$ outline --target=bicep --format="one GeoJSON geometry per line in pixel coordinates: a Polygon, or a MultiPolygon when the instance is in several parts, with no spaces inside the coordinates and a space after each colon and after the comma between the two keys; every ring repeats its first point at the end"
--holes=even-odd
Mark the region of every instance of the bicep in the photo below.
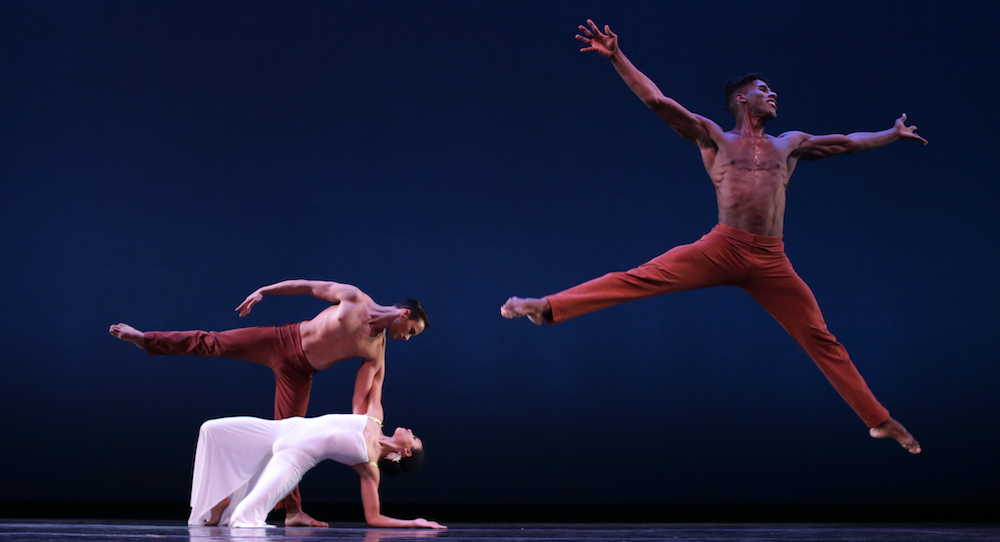
{"type": "Polygon", "coordinates": [[[852,142],[850,138],[844,135],[836,134],[816,136],[800,132],[786,134],[786,137],[801,138],[791,155],[794,158],[807,161],[820,159],[851,152],[851,146],[852,142]]]}
{"type": "Polygon", "coordinates": [[[707,118],[689,111],[671,98],[662,97],[654,103],[649,105],[652,110],[683,138],[700,146],[714,145],[712,136],[713,128],[721,132],[721,130],[714,122],[707,118]]]}
{"type": "Polygon", "coordinates": [[[330,281],[311,281],[310,285],[311,289],[311,295],[317,298],[332,302],[355,301],[359,299],[361,292],[358,288],[352,285],[338,283],[330,281]]]}

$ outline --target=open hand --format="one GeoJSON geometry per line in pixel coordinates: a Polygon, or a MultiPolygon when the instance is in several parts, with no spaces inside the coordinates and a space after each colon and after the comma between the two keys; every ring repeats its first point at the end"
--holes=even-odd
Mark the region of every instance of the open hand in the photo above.
{"type": "Polygon", "coordinates": [[[579,25],[579,29],[582,34],[578,34],[574,37],[588,45],[580,49],[581,52],[596,51],[604,57],[609,58],[618,50],[617,39],[617,35],[613,33],[608,25],[605,25],[603,34],[598,28],[596,24],[590,19],[588,19],[589,29],[583,25],[579,25]]]}
{"type": "Polygon", "coordinates": [[[447,529],[447,527],[438,523],[438,522],[427,520],[423,518],[418,518],[414,520],[414,526],[416,527],[438,529],[447,529]]]}
{"type": "Polygon", "coordinates": [[[236,309],[239,313],[240,318],[246,316],[251,310],[253,306],[262,300],[263,296],[258,290],[248,296],[236,309]]]}
{"type": "Polygon", "coordinates": [[[905,123],[907,116],[904,112],[902,116],[895,121],[895,128],[901,139],[911,139],[921,141],[924,145],[928,144],[928,141],[922,137],[916,134],[917,126],[911,126],[907,127],[905,123]]]}

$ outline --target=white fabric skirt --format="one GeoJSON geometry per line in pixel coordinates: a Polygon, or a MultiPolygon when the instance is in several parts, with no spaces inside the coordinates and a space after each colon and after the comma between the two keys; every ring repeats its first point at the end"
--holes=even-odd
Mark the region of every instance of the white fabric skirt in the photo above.
{"type": "Polygon", "coordinates": [[[327,415],[316,418],[290,418],[278,421],[251,417],[231,417],[207,421],[202,425],[197,444],[192,484],[190,525],[202,525],[209,517],[212,508],[228,496],[231,500],[218,524],[234,527],[263,527],[268,514],[278,502],[292,491],[304,474],[322,460],[332,459],[350,466],[368,461],[367,448],[363,434],[368,417],[356,415],[327,415]]]}

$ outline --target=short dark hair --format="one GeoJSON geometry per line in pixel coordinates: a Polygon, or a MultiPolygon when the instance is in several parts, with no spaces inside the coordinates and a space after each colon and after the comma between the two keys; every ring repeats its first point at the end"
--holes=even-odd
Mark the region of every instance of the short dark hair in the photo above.
{"type": "Polygon", "coordinates": [[[419,319],[424,322],[425,330],[429,327],[429,319],[426,310],[420,302],[412,298],[408,298],[393,305],[396,307],[410,310],[410,319],[419,319]]]}
{"type": "Polygon", "coordinates": [[[424,460],[424,446],[419,447],[411,450],[411,455],[402,457],[398,462],[388,459],[382,459],[379,463],[379,467],[382,473],[390,475],[397,475],[403,472],[410,472],[419,468],[422,464],[424,460]]]}
{"type": "Polygon", "coordinates": [[[735,100],[735,96],[745,89],[747,85],[757,80],[761,80],[766,84],[771,85],[763,74],[756,72],[751,72],[739,78],[730,78],[725,87],[725,106],[735,117],[739,111],[735,100]]]}

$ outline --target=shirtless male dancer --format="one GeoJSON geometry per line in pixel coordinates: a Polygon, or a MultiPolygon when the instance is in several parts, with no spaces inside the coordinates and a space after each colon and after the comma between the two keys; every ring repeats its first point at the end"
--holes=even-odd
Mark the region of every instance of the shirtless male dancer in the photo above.
{"type": "Polygon", "coordinates": [[[726,86],[727,105],[736,118],[736,127],[727,133],[709,118],[694,114],[666,96],[625,57],[618,45],[617,37],[606,24],[603,32],[588,18],[589,29],[581,24],[576,38],[586,44],[580,52],[595,51],[608,59],[631,90],[683,138],[697,145],[717,194],[719,224],[694,244],[679,246],[631,271],[611,273],[542,299],[511,297],[499,310],[505,318],[527,316],[534,324],[555,323],[624,302],[672,292],[719,285],[732,285],[742,288],[760,303],[810,356],[841,395],[869,427],[872,438],[894,438],[913,455],[921,451],[920,444],[877,401],[842,346],[828,330],[812,291],[795,273],[784,252],[782,238],[786,186],[798,162],[869,150],[901,140],[927,141],[915,133],[916,126],[905,126],[906,114],[896,120],[894,127],[880,132],[816,136],[794,130],[775,137],[765,133],[764,124],[777,116],[776,95],[760,74],[751,74],[726,86]]]}
{"type": "MultiPolygon", "coordinates": [[[[311,320],[280,326],[245,328],[216,332],[194,331],[142,332],[124,323],[112,325],[109,331],[114,337],[134,343],[151,355],[196,355],[242,359],[271,367],[275,376],[275,420],[306,415],[313,374],[342,361],[359,357],[363,360],[356,377],[352,401],[352,413],[364,414],[369,410],[369,398],[380,398],[384,378],[386,338],[406,341],[422,332],[428,324],[426,311],[417,300],[408,299],[393,306],[380,306],[356,286],[327,281],[289,280],[260,288],[248,296],[236,309],[243,318],[265,295],[296,295],[305,294],[334,303],[311,320]]],[[[286,511],[285,526],[328,527],[327,523],[315,520],[302,511],[298,487],[275,507],[286,511]]]]}

